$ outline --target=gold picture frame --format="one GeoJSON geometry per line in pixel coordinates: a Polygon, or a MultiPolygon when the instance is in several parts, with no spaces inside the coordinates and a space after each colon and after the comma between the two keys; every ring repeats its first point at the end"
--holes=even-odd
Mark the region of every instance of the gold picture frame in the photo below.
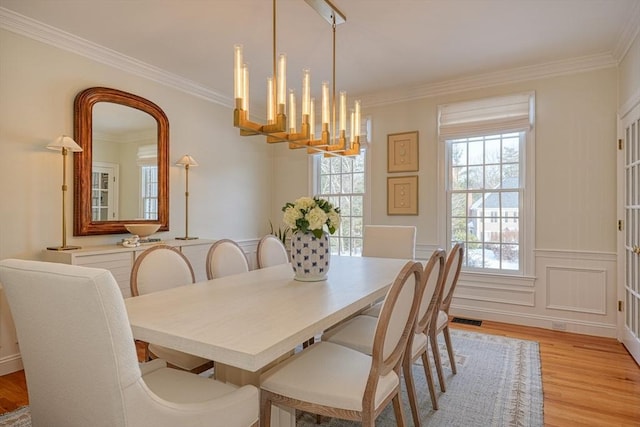
{"type": "Polygon", "coordinates": [[[387,215],[418,215],[418,175],[413,176],[391,177],[387,177],[387,215]]]}
{"type": "Polygon", "coordinates": [[[387,169],[388,173],[407,172],[416,172],[419,170],[418,141],[418,131],[388,134],[387,139],[388,156],[387,157],[388,162],[387,169]]]}

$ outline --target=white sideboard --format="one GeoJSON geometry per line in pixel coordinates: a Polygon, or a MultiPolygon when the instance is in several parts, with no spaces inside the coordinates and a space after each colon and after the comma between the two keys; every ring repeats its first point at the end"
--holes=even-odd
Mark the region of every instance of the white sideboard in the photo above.
{"type": "MultiPolygon", "coordinates": [[[[131,297],[130,282],[130,277],[134,261],[137,256],[153,245],[143,245],[133,248],[129,248],[114,244],[101,246],[86,247],[81,249],[65,251],[55,251],[47,250],[44,254],[44,260],[47,261],[107,269],[112,273],[120,288],[124,298],[131,297]]],[[[189,260],[194,270],[196,281],[206,280],[206,258],[208,251],[214,240],[204,239],[197,239],[193,240],[168,240],[159,243],[177,247],[189,260]]]]}

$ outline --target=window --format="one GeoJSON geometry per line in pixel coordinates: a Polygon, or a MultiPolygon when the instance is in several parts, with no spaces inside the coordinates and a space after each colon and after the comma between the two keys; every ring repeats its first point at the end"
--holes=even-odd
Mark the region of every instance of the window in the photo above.
{"type": "Polygon", "coordinates": [[[142,211],[142,219],[157,220],[159,216],[158,209],[158,170],[157,166],[141,166],[141,199],[142,203],[141,207],[142,211]]]}
{"type": "Polygon", "coordinates": [[[526,219],[532,217],[533,180],[531,176],[526,176],[527,171],[532,171],[532,149],[533,141],[531,128],[533,105],[533,94],[527,94],[440,106],[439,123],[440,139],[444,145],[446,175],[445,179],[446,217],[446,237],[449,248],[458,241],[465,244],[465,258],[463,264],[466,271],[489,272],[508,274],[522,274],[531,272],[533,224],[526,219]]]}
{"type": "Polygon", "coordinates": [[[316,176],[316,194],[320,197],[328,199],[333,205],[340,208],[341,222],[339,229],[334,234],[330,236],[331,254],[351,256],[360,256],[362,251],[362,237],[364,214],[366,179],[366,149],[362,148],[359,156],[349,157],[326,157],[319,155],[314,157],[316,176]]]}
{"type": "Polygon", "coordinates": [[[140,168],[140,198],[141,202],[140,209],[140,218],[147,220],[156,220],[159,218],[158,205],[158,177],[157,154],[157,147],[154,143],[149,145],[143,145],[138,147],[137,159],[137,163],[140,168]]]}

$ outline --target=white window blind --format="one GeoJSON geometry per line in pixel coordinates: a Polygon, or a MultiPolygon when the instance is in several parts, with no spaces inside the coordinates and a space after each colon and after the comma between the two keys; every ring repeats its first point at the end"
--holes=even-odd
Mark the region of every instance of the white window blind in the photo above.
{"type": "Polygon", "coordinates": [[[157,145],[153,144],[138,146],[137,157],[137,166],[157,166],[157,145]]]}
{"type": "Polygon", "coordinates": [[[473,135],[480,135],[494,132],[498,127],[502,132],[529,130],[533,119],[533,93],[521,94],[463,102],[452,104],[440,105],[438,115],[438,126],[440,139],[449,139],[473,135]]]}

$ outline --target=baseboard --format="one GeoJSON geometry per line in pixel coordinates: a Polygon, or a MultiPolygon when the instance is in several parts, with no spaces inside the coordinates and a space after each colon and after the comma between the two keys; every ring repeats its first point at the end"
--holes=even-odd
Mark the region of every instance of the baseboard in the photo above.
{"type": "Polygon", "coordinates": [[[610,324],[572,319],[513,312],[507,311],[473,307],[452,304],[450,313],[454,316],[480,320],[487,320],[524,326],[535,327],[552,330],[588,335],[613,338],[617,338],[617,329],[615,324],[610,324]]]}
{"type": "Polygon", "coordinates": [[[13,354],[15,355],[8,356],[0,359],[0,376],[9,374],[23,369],[22,359],[20,354],[13,354]]]}

